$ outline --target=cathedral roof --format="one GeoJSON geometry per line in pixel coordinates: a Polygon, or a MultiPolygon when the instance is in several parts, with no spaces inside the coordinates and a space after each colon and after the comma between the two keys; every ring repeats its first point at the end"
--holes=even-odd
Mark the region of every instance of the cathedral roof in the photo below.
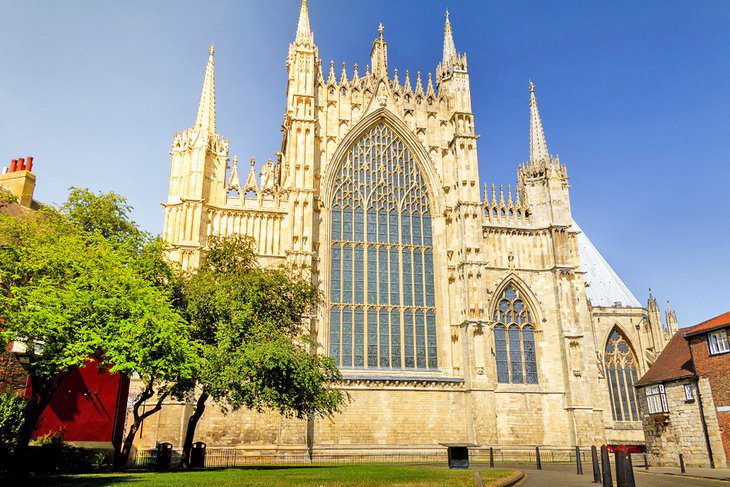
{"type": "Polygon", "coordinates": [[[616,306],[627,307],[643,307],[600,253],[587,236],[580,228],[574,220],[573,227],[580,232],[577,236],[579,254],[582,266],[586,272],[585,279],[587,285],[586,292],[587,296],[593,307],[612,307],[616,306]]]}

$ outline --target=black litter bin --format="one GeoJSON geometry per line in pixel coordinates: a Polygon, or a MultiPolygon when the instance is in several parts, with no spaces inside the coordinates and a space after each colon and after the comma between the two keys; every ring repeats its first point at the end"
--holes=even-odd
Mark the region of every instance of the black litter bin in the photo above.
{"type": "Polygon", "coordinates": [[[203,442],[195,442],[192,447],[190,463],[190,466],[194,468],[204,468],[205,464],[206,448],[206,444],[203,442]]]}
{"type": "Polygon", "coordinates": [[[468,446],[448,446],[448,463],[450,469],[469,469],[469,461],[468,446]]]}
{"type": "Polygon", "coordinates": [[[169,469],[171,465],[172,449],[172,444],[165,442],[157,445],[157,460],[156,465],[159,470],[169,469]]]}

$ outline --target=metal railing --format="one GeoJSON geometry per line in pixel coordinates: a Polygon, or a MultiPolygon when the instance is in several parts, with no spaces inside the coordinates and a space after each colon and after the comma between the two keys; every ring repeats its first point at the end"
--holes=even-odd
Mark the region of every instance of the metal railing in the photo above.
{"type": "MultiPolygon", "coordinates": [[[[230,447],[208,447],[205,454],[205,467],[228,467],[276,464],[293,464],[297,465],[316,464],[371,463],[447,463],[447,449],[439,450],[391,452],[341,452],[331,453],[314,451],[311,456],[305,451],[290,452],[272,451],[260,451],[230,447]]],[[[493,447],[491,454],[496,466],[516,463],[525,464],[534,464],[536,460],[535,448],[513,448],[493,447]]],[[[576,457],[575,450],[568,448],[539,448],[542,463],[574,463],[576,457]]],[[[137,468],[154,468],[157,464],[157,449],[137,450],[132,465],[137,468]]],[[[490,463],[490,447],[481,447],[469,449],[469,460],[473,463],[490,463]]],[[[172,449],[171,461],[173,465],[180,463],[182,449],[172,449]]],[[[589,448],[583,448],[580,452],[582,463],[590,462],[591,456],[589,448]]]]}

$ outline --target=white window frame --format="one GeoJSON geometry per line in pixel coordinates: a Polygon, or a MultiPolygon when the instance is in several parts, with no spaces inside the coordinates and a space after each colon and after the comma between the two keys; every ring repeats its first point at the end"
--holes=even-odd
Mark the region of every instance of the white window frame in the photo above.
{"type": "Polygon", "coordinates": [[[649,414],[660,414],[669,413],[664,384],[658,384],[645,387],[645,393],[646,395],[649,414]]]}
{"type": "Polygon", "coordinates": [[[730,343],[728,342],[728,338],[726,329],[715,331],[707,334],[710,353],[711,355],[715,355],[730,352],[730,343]]]}
{"type": "Polygon", "coordinates": [[[684,388],[685,394],[685,398],[686,402],[693,402],[695,399],[694,388],[692,384],[685,384],[684,388]]]}

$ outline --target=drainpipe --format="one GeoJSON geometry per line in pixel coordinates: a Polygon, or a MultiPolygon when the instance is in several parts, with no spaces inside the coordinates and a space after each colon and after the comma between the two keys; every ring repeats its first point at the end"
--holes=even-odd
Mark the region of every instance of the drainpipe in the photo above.
{"type": "Polygon", "coordinates": [[[705,439],[708,455],[710,462],[710,466],[713,470],[715,466],[711,445],[707,426],[705,418],[702,397],[699,384],[699,378],[696,372],[690,340],[687,340],[690,354],[693,377],[695,382],[697,391],[697,397],[701,422],[705,439]]]}

